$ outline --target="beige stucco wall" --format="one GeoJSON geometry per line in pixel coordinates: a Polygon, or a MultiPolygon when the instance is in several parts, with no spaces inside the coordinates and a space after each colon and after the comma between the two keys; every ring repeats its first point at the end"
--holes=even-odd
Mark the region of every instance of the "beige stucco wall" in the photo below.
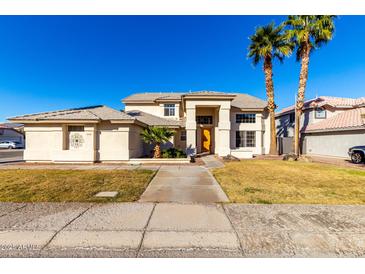
{"type": "Polygon", "coordinates": [[[81,133],[83,140],[82,146],[78,149],[67,149],[67,142],[66,144],[67,137],[62,124],[27,124],[24,128],[26,139],[26,148],[24,152],[24,160],[29,161],[40,161],[63,162],[92,162],[96,160],[95,141],[95,125],[85,125],[85,131],[81,133]]]}
{"type": "Polygon", "coordinates": [[[258,112],[242,111],[238,109],[232,109],[230,116],[231,122],[230,145],[232,155],[239,158],[252,158],[253,155],[267,154],[269,152],[270,138],[270,127],[269,120],[266,113],[258,112]],[[256,131],[256,146],[252,147],[236,148],[236,131],[256,131]],[[236,114],[241,113],[256,113],[256,123],[236,123],[236,114]]]}
{"type": "Polygon", "coordinates": [[[175,147],[181,149],[185,151],[186,147],[186,141],[181,141],[181,132],[186,130],[184,129],[173,129],[175,130],[175,134],[173,138],[173,142],[175,147]]]}
{"type": "Polygon", "coordinates": [[[144,143],[140,135],[140,134],[143,129],[142,127],[135,125],[131,125],[129,131],[129,158],[137,158],[142,156],[145,154],[144,151],[144,143]]]}
{"type": "Polygon", "coordinates": [[[124,124],[112,124],[109,122],[103,122],[98,124],[84,125],[84,132],[77,132],[83,137],[83,143],[81,147],[76,149],[69,146],[67,128],[67,124],[29,124],[25,125],[26,142],[26,148],[24,152],[24,160],[35,162],[41,161],[54,162],[83,162],[106,161],[120,161],[127,160],[131,158],[139,157],[143,155],[143,144],[140,135],[141,127],[136,125],[124,124]]]}
{"type": "Polygon", "coordinates": [[[175,116],[164,116],[164,103],[144,104],[131,104],[129,103],[125,105],[125,111],[138,110],[157,116],[170,119],[175,119],[177,120],[183,116],[182,110],[180,104],[175,102],[170,102],[172,103],[166,103],[167,104],[175,104],[175,116]]]}

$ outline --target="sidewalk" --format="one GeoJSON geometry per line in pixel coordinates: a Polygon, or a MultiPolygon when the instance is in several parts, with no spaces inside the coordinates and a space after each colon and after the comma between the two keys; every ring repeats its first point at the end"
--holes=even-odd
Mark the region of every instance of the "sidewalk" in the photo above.
{"type": "Polygon", "coordinates": [[[365,256],[365,206],[255,205],[231,204],[222,205],[204,204],[150,203],[122,203],[100,204],[68,203],[48,203],[26,204],[0,203],[0,257],[7,257],[216,257],[354,257],[365,256]]]}

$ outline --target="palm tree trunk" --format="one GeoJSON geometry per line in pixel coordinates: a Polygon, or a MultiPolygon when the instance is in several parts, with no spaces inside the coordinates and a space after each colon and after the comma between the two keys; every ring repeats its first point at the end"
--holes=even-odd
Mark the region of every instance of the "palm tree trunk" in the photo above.
{"type": "Polygon", "coordinates": [[[154,158],[161,158],[161,151],[160,144],[158,143],[156,143],[154,151],[154,158]]]}
{"type": "Polygon", "coordinates": [[[277,147],[276,128],[275,119],[275,111],[276,107],[274,99],[273,73],[272,70],[272,61],[271,56],[266,56],[264,62],[264,68],[265,80],[267,99],[267,105],[270,117],[270,132],[271,136],[270,141],[270,147],[269,154],[272,155],[276,155],[278,154],[277,147]]]}
{"type": "Polygon", "coordinates": [[[307,43],[303,45],[303,50],[301,58],[301,68],[300,72],[299,85],[297,97],[296,107],[295,111],[296,111],[295,125],[294,142],[294,152],[298,157],[300,153],[300,124],[303,107],[304,104],[305,92],[308,76],[309,59],[310,49],[310,45],[311,44],[307,43]]]}

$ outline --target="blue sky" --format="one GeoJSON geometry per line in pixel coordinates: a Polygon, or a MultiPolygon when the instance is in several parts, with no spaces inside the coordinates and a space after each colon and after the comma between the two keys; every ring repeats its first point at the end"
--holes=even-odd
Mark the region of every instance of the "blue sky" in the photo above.
{"type": "MultiPolygon", "coordinates": [[[[286,16],[39,16],[0,16],[0,122],[8,117],[22,114],[99,104],[103,104],[119,109],[124,108],[119,100],[134,92],[208,90],[243,92],[265,99],[264,79],[261,65],[255,68],[247,57],[248,38],[254,31],[255,27],[273,21],[280,23],[286,16]]],[[[364,82],[365,76],[365,54],[362,54],[365,40],[365,16],[342,16],[336,20],[336,31],[333,41],[311,55],[307,98],[322,95],[353,97],[365,96],[364,82]]],[[[292,104],[298,87],[299,65],[293,56],[282,64],[274,64],[274,79],[276,98],[279,109],[292,104]]]]}

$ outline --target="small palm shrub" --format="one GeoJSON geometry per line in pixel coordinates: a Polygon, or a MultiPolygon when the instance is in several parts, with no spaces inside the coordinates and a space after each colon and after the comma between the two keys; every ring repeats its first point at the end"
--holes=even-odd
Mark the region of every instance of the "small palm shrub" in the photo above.
{"type": "Polygon", "coordinates": [[[149,144],[153,144],[155,145],[154,152],[154,158],[161,158],[161,144],[168,142],[175,132],[165,127],[149,127],[145,129],[140,134],[144,142],[149,144]]]}

